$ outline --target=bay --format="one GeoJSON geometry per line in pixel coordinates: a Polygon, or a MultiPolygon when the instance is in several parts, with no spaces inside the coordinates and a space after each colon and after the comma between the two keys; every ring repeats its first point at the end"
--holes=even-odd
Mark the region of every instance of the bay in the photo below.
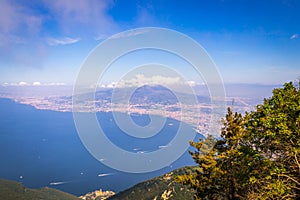
{"type": "MultiPolygon", "coordinates": [[[[71,112],[59,112],[48,110],[39,110],[29,105],[20,104],[8,99],[0,99],[0,178],[15,180],[22,183],[27,187],[37,188],[46,186],[62,190],[77,195],[81,195],[94,190],[101,188],[105,190],[121,191],[134,185],[142,181],[168,172],[180,167],[188,165],[194,165],[193,161],[187,152],[171,165],[157,171],[146,173],[127,173],[118,171],[104,165],[93,157],[85,148],[81,142],[75,128],[71,112]]],[[[123,133],[116,124],[111,113],[102,112],[97,114],[99,122],[110,140],[117,145],[128,151],[152,151],[161,146],[167,145],[169,141],[173,138],[179,125],[178,121],[168,118],[164,127],[159,134],[146,140],[145,139],[133,138],[123,133]]],[[[149,123],[149,116],[145,115],[139,115],[137,116],[132,116],[136,123],[142,125],[149,123]]],[[[197,141],[201,137],[198,133],[197,141]]]]}

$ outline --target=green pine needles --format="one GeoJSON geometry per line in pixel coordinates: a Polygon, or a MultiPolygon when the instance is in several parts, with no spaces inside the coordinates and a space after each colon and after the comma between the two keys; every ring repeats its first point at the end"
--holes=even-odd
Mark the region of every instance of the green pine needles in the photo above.
{"type": "Polygon", "coordinates": [[[272,97],[264,100],[263,104],[257,106],[256,110],[244,115],[234,112],[229,108],[226,116],[223,122],[223,127],[221,131],[221,139],[217,141],[215,146],[211,151],[203,152],[207,141],[211,141],[211,138],[197,142],[190,143],[196,150],[190,153],[197,164],[196,170],[191,173],[183,175],[177,177],[176,180],[184,185],[188,185],[196,191],[195,199],[210,200],[216,199],[227,200],[262,199],[260,200],[275,199],[300,199],[300,88],[291,82],[284,84],[283,88],[274,89],[272,97]]]}

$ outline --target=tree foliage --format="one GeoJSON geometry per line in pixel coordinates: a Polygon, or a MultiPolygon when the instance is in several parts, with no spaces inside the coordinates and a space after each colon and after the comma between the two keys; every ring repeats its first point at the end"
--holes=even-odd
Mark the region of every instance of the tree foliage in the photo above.
{"type": "Polygon", "coordinates": [[[285,83],[283,88],[278,88],[273,90],[273,96],[264,100],[263,104],[257,106],[255,111],[242,115],[238,113],[233,113],[229,107],[228,112],[223,122],[223,127],[221,131],[221,138],[217,140],[215,145],[210,151],[204,150],[207,142],[213,140],[211,137],[199,142],[191,142],[191,146],[195,147],[195,151],[190,153],[197,164],[197,168],[195,172],[176,177],[178,181],[196,190],[196,199],[222,199],[226,200],[235,199],[300,199],[300,93],[300,89],[291,83],[285,83]]]}

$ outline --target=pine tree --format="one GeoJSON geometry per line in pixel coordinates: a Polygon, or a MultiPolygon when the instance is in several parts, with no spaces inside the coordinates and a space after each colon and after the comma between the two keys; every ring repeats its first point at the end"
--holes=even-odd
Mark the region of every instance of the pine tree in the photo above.
{"type": "Polygon", "coordinates": [[[286,83],[283,88],[274,89],[272,97],[264,100],[263,104],[257,106],[255,111],[247,113],[243,116],[238,113],[233,113],[230,108],[223,122],[223,127],[221,131],[221,139],[217,140],[214,148],[210,151],[205,151],[207,143],[213,141],[213,137],[197,142],[191,142],[191,145],[197,149],[190,153],[197,164],[196,170],[192,173],[177,177],[177,181],[190,186],[197,192],[196,199],[222,199],[226,200],[241,199],[300,199],[300,99],[300,89],[291,83],[286,83]]]}

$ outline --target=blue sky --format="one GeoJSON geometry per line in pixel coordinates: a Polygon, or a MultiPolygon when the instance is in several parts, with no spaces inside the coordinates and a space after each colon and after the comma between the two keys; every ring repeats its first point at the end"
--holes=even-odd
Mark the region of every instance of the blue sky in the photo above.
{"type": "Polygon", "coordinates": [[[281,84],[285,82],[294,80],[300,76],[300,1],[294,0],[264,0],[260,1],[250,0],[239,1],[227,0],[214,0],[210,1],[194,0],[177,1],[173,0],[154,0],[150,1],[134,0],[61,0],[57,1],[47,0],[0,0],[0,83],[39,82],[43,83],[60,82],[69,84],[73,83],[82,63],[91,50],[102,41],[113,34],[130,29],[151,26],[173,29],[189,36],[201,44],[208,52],[218,67],[225,82],[240,83],[281,84]]]}

